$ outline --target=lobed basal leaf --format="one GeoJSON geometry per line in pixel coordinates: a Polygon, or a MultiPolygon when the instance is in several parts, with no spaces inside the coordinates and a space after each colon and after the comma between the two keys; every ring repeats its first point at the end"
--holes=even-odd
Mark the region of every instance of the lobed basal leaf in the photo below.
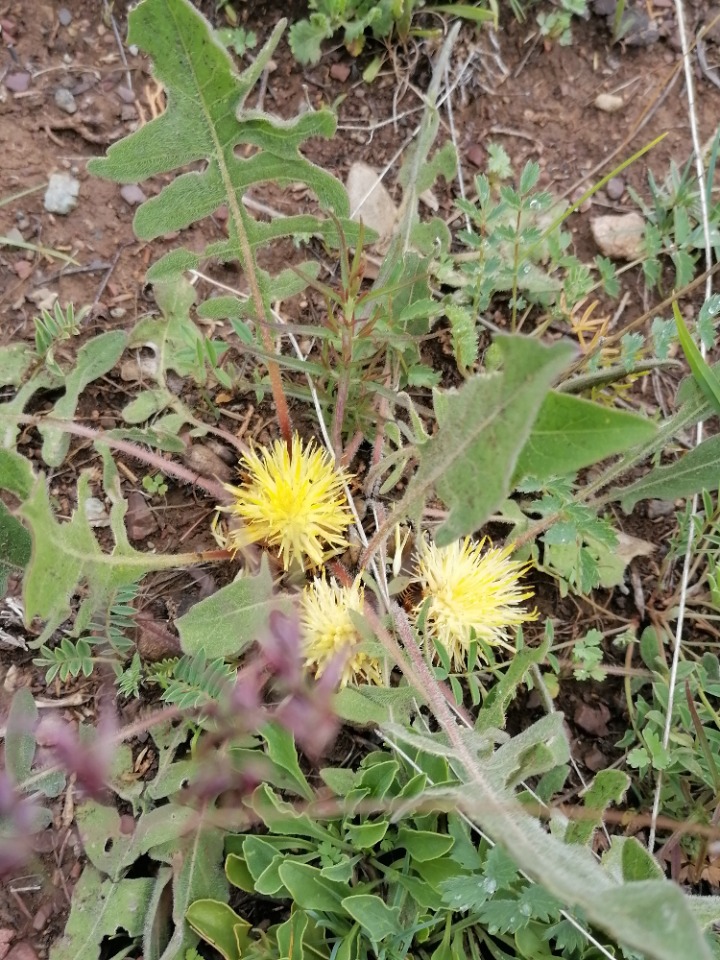
{"type": "Polygon", "coordinates": [[[278,238],[320,234],[331,245],[337,244],[339,226],[350,243],[357,241],[358,225],[349,220],[349,203],[343,184],[300,154],[300,145],[310,137],[332,137],[336,120],[329,110],[319,110],[286,121],[246,106],[247,98],[277,46],[286,23],[281,20],[251,66],[237,75],[229,53],[217,40],[209,23],[188,0],[144,0],[129,14],[129,39],[152,57],[155,75],[167,93],[167,111],[111,147],[106,157],[90,161],[89,172],[118,182],[133,183],[204,161],[204,168],[183,173],[138,208],[133,227],[140,238],[149,239],[183,228],[213,213],[224,203],[228,209],[228,238],[209,245],[201,254],[182,249],[170,253],[151,269],[151,279],[171,277],[211,256],[225,261],[236,260],[257,272],[264,297],[269,297],[270,277],[250,262],[258,248],[278,238]],[[339,220],[304,214],[261,222],[250,215],[242,200],[249,187],[268,181],[281,184],[303,182],[315,194],[321,207],[339,220]]]}

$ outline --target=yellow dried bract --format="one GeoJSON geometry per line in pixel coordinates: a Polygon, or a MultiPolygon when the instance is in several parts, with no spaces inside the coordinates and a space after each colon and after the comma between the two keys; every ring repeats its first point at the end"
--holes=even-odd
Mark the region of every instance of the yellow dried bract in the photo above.
{"type": "Polygon", "coordinates": [[[343,488],[345,475],[336,468],[329,454],[311,441],[305,446],[295,433],[290,451],[284,442],[277,440],[270,449],[262,447],[243,456],[241,465],[247,476],[241,487],[224,484],[233,497],[233,502],[225,509],[243,520],[243,527],[228,533],[228,548],[235,551],[251,543],[263,543],[279,551],[284,568],[288,569],[293,561],[318,568],[330,556],[347,546],[345,533],[352,519],[343,488]]]}
{"type": "Polygon", "coordinates": [[[445,547],[441,548],[423,539],[416,554],[416,581],[422,588],[423,600],[416,608],[417,615],[427,601],[426,633],[441,642],[450,655],[456,669],[462,669],[466,662],[468,649],[474,632],[476,638],[489,644],[507,646],[511,628],[537,618],[537,612],[524,609],[520,604],[534,595],[533,591],[522,587],[518,580],[527,569],[527,565],[510,559],[511,548],[489,548],[483,551],[486,540],[475,544],[469,537],[445,547]]]}
{"type": "Polygon", "coordinates": [[[364,591],[358,579],[348,588],[322,578],[317,578],[303,590],[300,609],[305,665],[319,677],[332,661],[339,656],[346,655],[341,678],[341,686],[351,683],[382,684],[382,675],[379,661],[356,649],[361,639],[350,615],[353,611],[361,615],[363,609],[364,591]]]}

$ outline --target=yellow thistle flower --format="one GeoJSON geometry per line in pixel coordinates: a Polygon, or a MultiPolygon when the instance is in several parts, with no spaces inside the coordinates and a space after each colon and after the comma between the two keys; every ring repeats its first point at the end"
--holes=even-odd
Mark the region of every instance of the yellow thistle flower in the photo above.
{"type": "Polygon", "coordinates": [[[241,463],[247,473],[247,479],[241,487],[224,484],[235,500],[226,510],[244,521],[243,528],[228,533],[229,549],[237,550],[250,543],[262,542],[279,550],[285,570],[296,559],[303,565],[306,557],[312,566],[320,566],[327,556],[348,545],[344,535],[352,519],[343,489],[344,474],[335,467],[329,454],[311,441],[304,448],[299,437],[293,434],[291,452],[282,440],[275,441],[271,449],[262,447],[243,456],[241,463]]]}
{"type": "Polygon", "coordinates": [[[350,615],[351,611],[363,613],[364,590],[357,579],[351,587],[345,587],[321,577],[316,579],[304,589],[301,600],[300,615],[305,661],[305,666],[319,677],[333,660],[344,652],[347,656],[341,678],[341,686],[359,682],[375,684],[382,684],[382,675],[379,661],[363,652],[352,650],[360,643],[361,639],[350,615]]]}
{"type": "MultiPolygon", "coordinates": [[[[429,598],[427,610],[427,632],[446,648],[458,670],[464,666],[473,631],[476,638],[489,644],[507,646],[510,628],[538,617],[537,611],[527,611],[518,605],[532,596],[534,591],[520,587],[519,578],[528,569],[526,564],[509,559],[512,548],[489,548],[483,553],[484,540],[478,544],[466,538],[442,549],[424,540],[420,544],[416,558],[416,580],[422,587],[424,599],[429,598]]],[[[422,601],[416,608],[416,614],[423,605],[422,601]]]]}

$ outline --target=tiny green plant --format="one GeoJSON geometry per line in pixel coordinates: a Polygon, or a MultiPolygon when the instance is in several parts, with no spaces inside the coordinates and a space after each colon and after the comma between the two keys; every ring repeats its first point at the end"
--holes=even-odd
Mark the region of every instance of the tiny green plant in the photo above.
{"type": "Polygon", "coordinates": [[[572,17],[588,17],[587,0],[561,0],[559,7],[549,12],[539,12],[536,19],[542,36],[548,40],[556,42],[561,46],[569,46],[572,42],[572,17]]]}
{"type": "Polygon", "coordinates": [[[256,32],[237,26],[235,27],[222,28],[217,30],[218,39],[227,47],[233,50],[238,57],[242,57],[250,50],[254,49],[257,45],[257,37],[256,32]]]}
{"type": "Polygon", "coordinates": [[[142,485],[144,490],[153,496],[164,497],[168,490],[168,486],[163,477],[159,474],[147,474],[142,479],[142,485]]]}
{"type": "Polygon", "coordinates": [[[309,7],[311,12],[308,19],[298,21],[290,27],[290,44],[294,56],[302,64],[317,63],[322,55],[322,42],[341,31],[344,45],[352,56],[358,56],[366,45],[366,32],[370,32],[375,39],[389,41],[395,33],[401,44],[405,42],[410,34],[413,15],[423,11],[456,15],[477,23],[489,22],[497,24],[498,8],[497,0],[489,0],[486,7],[458,3],[425,5],[424,0],[381,0],[375,3],[368,0],[310,0],[309,7]]]}

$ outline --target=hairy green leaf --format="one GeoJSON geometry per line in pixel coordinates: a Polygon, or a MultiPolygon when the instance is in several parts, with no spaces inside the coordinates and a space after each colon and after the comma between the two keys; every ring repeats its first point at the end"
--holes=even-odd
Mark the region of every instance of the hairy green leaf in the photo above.
{"type": "Polygon", "coordinates": [[[203,649],[209,658],[238,656],[254,642],[260,639],[267,626],[270,613],[274,610],[281,610],[289,614],[292,610],[292,604],[289,598],[275,594],[267,558],[263,557],[260,572],[255,576],[241,576],[206,599],[194,605],[176,624],[182,648],[187,654],[196,654],[203,649]]]}
{"type": "Polygon", "coordinates": [[[197,936],[189,930],[185,917],[190,905],[197,899],[227,899],[229,886],[223,870],[224,831],[210,825],[213,811],[206,807],[203,812],[196,812],[190,823],[190,828],[179,839],[176,833],[165,845],[151,851],[152,856],[175,864],[172,880],[172,915],[174,931],[161,956],[161,960],[173,960],[184,955],[185,951],[197,942],[197,936]]]}
{"type": "MultiPolygon", "coordinates": [[[[241,199],[249,188],[268,180],[285,185],[302,181],[316,194],[322,208],[346,219],[350,208],[342,183],[303,157],[299,148],[308,137],[333,135],[336,119],[329,110],[309,112],[287,121],[247,107],[246,100],[279,42],[286,22],[279,23],[251,66],[238,76],[229,54],[201,13],[187,0],[145,0],[130,13],[128,39],[151,56],[155,74],[169,94],[167,111],[110,148],[106,157],[93,160],[88,167],[93,174],[124,183],[134,183],[205,160],[204,169],[181,173],[158,194],[139,207],[133,225],[138,237],[149,239],[183,228],[214,213],[223,204],[228,204],[228,238],[197,252],[183,249],[170,253],[149,271],[150,280],[171,279],[210,256],[223,260],[238,260],[249,270],[254,250],[276,239],[304,234],[321,234],[330,243],[337,242],[337,222],[306,214],[262,221],[250,216],[241,199]],[[249,146],[255,148],[245,157],[240,151],[249,146]]],[[[257,275],[267,303],[272,287],[270,277],[260,270],[257,275]]],[[[350,239],[357,239],[357,226],[341,219],[341,227],[350,239]]]]}
{"type": "Polygon", "coordinates": [[[110,879],[103,880],[101,875],[93,866],[86,866],[73,892],[72,905],[64,936],[50,949],[50,960],[99,960],[103,940],[121,930],[131,938],[139,937],[142,933],[147,905],[152,892],[154,880],[150,877],[126,879],[114,884],[110,879]]]}
{"type": "Polygon", "coordinates": [[[716,436],[704,441],[669,465],[657,467],[634,483],[624,488],[616,488],[609,492],[607,499],[619,500],[623,509],[627,513],[631,512],[637,502],[644,499],[657,499],[672,500],[682,497],[689,497],[704,489],[711,490],[716,489],[718,482],[718,464],[720,460],[720,437],[716,436]]]}
{"type": "Polygon", "coordinates": [[[32,555],[23,586],[26,622],[37,616],[48,622],[43,633],[31,646],[40,646],[58,625],[71,614],[70,600],[81,586],[87,587],[87,594],[82,601],[75,623],[76,634],[84,632],[88,627],[92,613],[104,606],[109,608],[115,595],[120,588],[134,582],[149,570],[177,567],[177,557],[140,553],[130,546],[124,526],[124,518],[127,506],[121,495],[118,474],[105,449],[105,490],[111,500],[111,530],[115,540],[115,547],[108,554],[102,550],[87,520],[84,507],[90,495],[89,475],[81,474],[78,483],[78,505],[69,521],[61,523],[55,518],[50,501],[47,480],[41,476],[37,479],[28,498],[19,509],[19,514],[29,527],[32,540],[32,555]]]}
{"type": "Polygon", "coordinates": [[[29,495],[35,481],[35,477],[30,461],[12,449],[0,449],[0,488],[13,492],[19,499],[26,499],[29,495]]]}
{"type": "MultiPolygon", "coordinates": [[[[80,394],[90,383],[110,370],[115,366],[125,348],[127,337],[123,331],[110,331],[93,338],[81,347],[78,352],[74,368],[64,379],[65,394],[56,402],[51,416],[58,420],[73,421],[80,394]]],[[[62,463],[68,451],[71,435],[56,425],[41,425],[39,429],[43,439],[42,456],[46,464],[57,467],[62,463]]]]}
{"type": "MultiPolygon", "coordinates": [[[[511,789],[517,771],[522,768],[530,750],[545,743],[549,731],[545,724],[550,723],[552,741],[562,736],[562,714],[536,724],[508,742],[489,758],[474,764],[474,771],[468,775],[468,751],[447,745],[446,755],[451,763],[466,779],[457,792],[457,798],[466,814],[499,845],[504,848],[522,871],[564,904],[581,908],[589,921],[625,945],[641,951],[646,960],[677,960],[678,956],[691,956],[700,960],[711,960],[709,949],[685,896],[672,882],[663,880],[620,883],[597,862],[589,848],[565,844],[519,804],[511,789]]],[[[420,748],[424,738],[434,747],[434,741],[396,725],[386,728],[392,739],[420,748]]],[[[462,734],[468,750],[472,749],[474,734],[462,734]]],[[[568,743],[562,751],[558,743],[550,752],[568,756],[568,743]]]]}
{"type": "Polygon", "coordinates": [[[26,372],[35,358],[35,354],[30,344],[16,342],[0,348],[0,385],[19,387],[26,372]]]}
{"type": "Polygon", "coordinates": [[[7,590],[9,577],[14,573],[19,573],[27,567],[31,554],[31,542],[30,535],[26,529],[9,511],[4,502],[0,501],[0,597],[4,596],[7,590]]]}
{"type": "Polygon", "coordinates": [[[36,748],[35,730],[38,720],[38,710],[29,687],[21,687],[13,696],[7,721],[4,758],[7,771],[15,784],[19,785],[30,776],[36,748]]]}
{"type": "Polygon", "coordinates": [[[647,419],[624,411],[616,410],[564,393],[550,391],[543,402],[528,440],[519,457],[515,473],[515,480],[530,476],[541,482],[551,478],[575,473],[581,469],[653,438],[657,432],[656,426],[647,419]]]}
{"type": "Polygon", "coordinates": [[[562,344],[546,347],[532,339],[515,336],[499,336],[497,340],[505,364],[502,372],[477,376],[467,381],[459,390],[435,395],[435,407],[439,425],[437,433],[420,448],[418,470],[403,501],[405,505],[421,503],[433,487],[450,509],[450,515],[437,531],[436,540],[439,546],[447,545],[457,538],[475,532],[508,494],[514,469],[553,379],[560,373],[572,355],[572,347],[562,344]]]}
{"type": "Polygon", "coordinates": [[[595,777],[591,786],[583,795],[584,806],[589,816],[569,824],[565,836],[565,842],[590,844],[592,840],[596,829],[602,822],[604,812],[608,805],[612,803],[618,804],[622,801],[630,785],[630,778],[622,771],[609,769],[600,771],[595,777]]]}

